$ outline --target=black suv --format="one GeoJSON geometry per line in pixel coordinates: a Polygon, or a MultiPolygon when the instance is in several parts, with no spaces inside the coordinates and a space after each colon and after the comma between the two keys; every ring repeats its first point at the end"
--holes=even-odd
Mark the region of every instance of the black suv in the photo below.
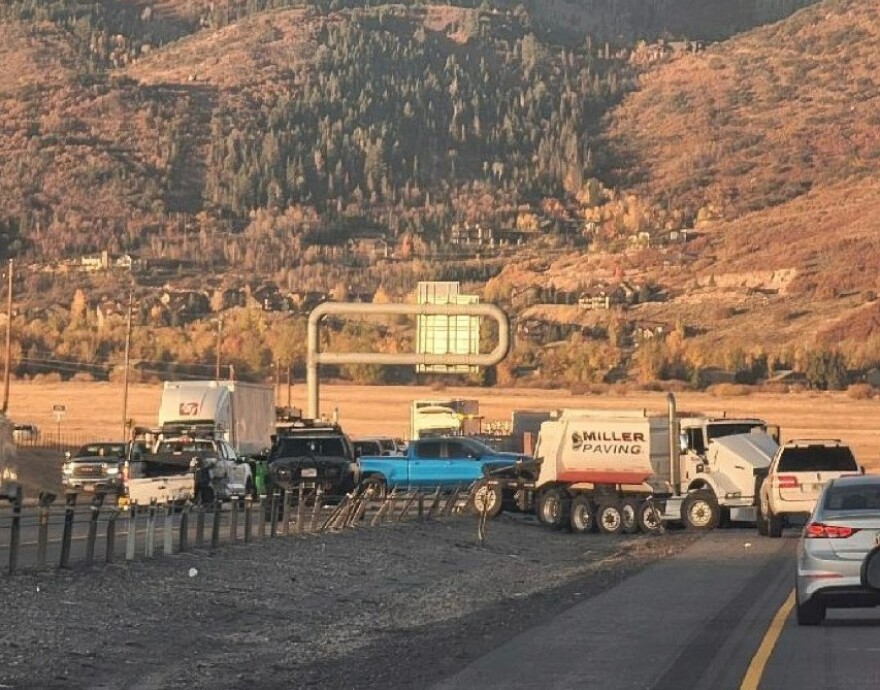
{"type": "Polygon", "coordinates": [[[298,491],[300,486],[309,491],[320,487],[326,497],[340,497],[354,490],[359,480],[359,471],[352,442],[338,425],[316,421],[300,420],[278,427],[269,453],[266,481],[267,491],[298,491]]]}

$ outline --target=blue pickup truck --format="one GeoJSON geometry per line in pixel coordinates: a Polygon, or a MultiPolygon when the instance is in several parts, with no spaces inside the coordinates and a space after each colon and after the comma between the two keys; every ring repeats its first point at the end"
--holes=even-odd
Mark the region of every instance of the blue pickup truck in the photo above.
{"type": "MultiPolygon", "coordinates": [[[[405,454],[401,456],[365,456],[358,458],[361,476],[361,487],[366,495],[377,498],[383,498],[389,489],[449,489],[468,487],[484,477],[487,472],[513,466],[518,462],[530,462],[530,457],[514,453],[499,452],[478,440],[466,437],[449,436],[423,439],[411,441],[405,454]]],[[[471,506],[473,510],[494,516],[501,510],[502,496],[498,489],[479,482],[471,492],[471,506]]]]}

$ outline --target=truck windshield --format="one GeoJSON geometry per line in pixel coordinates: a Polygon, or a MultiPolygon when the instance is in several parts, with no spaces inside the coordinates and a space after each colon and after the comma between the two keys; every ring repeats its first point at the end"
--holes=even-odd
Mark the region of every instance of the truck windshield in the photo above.
{"type": "Polygon", "coordinates": [[[82,447],[77,451],[74,457],[87,457],[91,456],[110,457],[125,457],[126,448],[124,444],[109,444],[103,443],[101,444],[89,444],[82,447]]]}
{"type": "Polygon", "coordinates": [[[283,438],[279,439],[275,455],[279,457],[320,456],[332,456],[345,457],[346,453],[342,437],[329,437],[327,438],[283,438]]]}
{"type": "Polygon", "coordinates": [[[762,431],[766,432],[766,425],[756,422],[731,422],[729,423],[712,423],[707,426],[707,440],[710,441],[717,438],[734,435],[751,433],[753,431],[762,431]]]}

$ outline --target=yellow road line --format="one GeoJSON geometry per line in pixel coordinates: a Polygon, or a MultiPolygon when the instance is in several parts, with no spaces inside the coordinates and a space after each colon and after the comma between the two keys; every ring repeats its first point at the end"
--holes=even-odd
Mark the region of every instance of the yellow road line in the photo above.
{"type": "Polygon", "coordinates": [[[795,592],[793,589],[774,616],[757,651],[752,659],[740,686],[740,690],[758,690],[766,665],[781,634],[785,621],[795,604],[795,592]]]}

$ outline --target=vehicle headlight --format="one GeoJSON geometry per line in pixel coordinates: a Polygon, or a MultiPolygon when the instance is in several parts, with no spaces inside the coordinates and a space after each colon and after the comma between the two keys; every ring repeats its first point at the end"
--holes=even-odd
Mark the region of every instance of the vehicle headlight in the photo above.
{"type": "Polygon", "coordinates": [[[107,467],[106,468],[106,474],[111,475],[115,475],[119,474],[119,470],[120,471],[118,466],[109,466],[107,467]]]}
{"type": "Polygon", "coordinates": [[[73,473],[73,467],[70,463],[65,463],[62,467],[62,473],[65,475],[72,475],[73,473]]]}

